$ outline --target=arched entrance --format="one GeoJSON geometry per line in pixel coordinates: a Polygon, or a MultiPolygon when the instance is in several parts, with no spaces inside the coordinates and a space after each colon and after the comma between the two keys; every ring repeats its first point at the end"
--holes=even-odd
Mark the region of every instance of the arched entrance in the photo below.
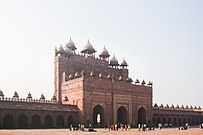
{"type": "Polygon", "coordinates": [[[58,116],[57,117],[57,127],[61,128],[64,127],[64,117],[60,115],[58,116]]]}
{"type": "Polygon", "coordinates": [[[40,128],[41,127],[40,116],[39,115],[36,115],[32,116],[32,127],[35,128],[40,128]]]}
{"type": "Polygon", "coordinates": [[[138,114],[138,124],[146,124],[146,111],[142,106],[140,109],[139,107],[138,114]]]}
{"type": "Polygon", "coordinates": [[[168,119],[168,126],[170,127],[172,125],[172,121],[170,117],[168,119]]]}
{"type": "Polygon", "coordinates": [[[177,119],[175,118],[173,118],[173,126],[176,127],[177,125],[177,119]]]}
{"type": "Polygon", "coordinates": [[[162,125],[165,126],[163,125],[167,124],[166,119],[167,118],[163,117],[162,125]]]}
{"type": "Polygon", "coordinates": [[[10,129],[14,128],[15,127],[14,122],[13,116],[9,114],[6,114],[3,119],[3,128],[10,129]]]}
{"type": "Polygon", "coordinates": [[[180,116],[178,119],[178,126],[182,126],[182,122],[180,116]]]}
{"type": "Polygon", "coordinates": [[[52,128],[53,126],[53,120],[52,116],[48,115],[46,115],[44,121],[44,127],[47,128],[52,128]]]}
{"type": "Polygon", "coordinates": [[[128,117],[127,113],[127,109],[123,106],[122,106],[118,108],[117,113],[117,122],[120,123],[127,124],[128,122],[127,117],[128,119],[127,115],[128,117]]]}
{"type": "Polygon", "coordinates": [[[160,117],[157,117],[156,121],[156,125],[154,126],[158,127],[158,124],[161,124],[161,120],[160,117]]]}
{"type": "Polygon", "coordinates": [[[23,114],[21,114],[18,118],[18,128],[28,128],[28,125],[27,116],[23,114]]]}
{"type": "Polygon", "coordinates": [[[104,110],[102,106],[98,105],[94,107],[93,110],[93,126],[96,127],[100,127],[104,126],[104,110]]]}
{"type": "Polygon", "coordinates": [[[186,123],[186,118],[183,118],[183,125],[187,124],[186,123]]]}
{"type": "Polygon", "coordinates": [[[72,115],[69,115],[68,118],[68,127],[70,127],[70,125],[73,125],[74,120],[72,115]]]}
{"type": "Polygon", "coordinates": [[[192,125],[195,125],[195,120],[196,119],[192,118],[192,125]]]}

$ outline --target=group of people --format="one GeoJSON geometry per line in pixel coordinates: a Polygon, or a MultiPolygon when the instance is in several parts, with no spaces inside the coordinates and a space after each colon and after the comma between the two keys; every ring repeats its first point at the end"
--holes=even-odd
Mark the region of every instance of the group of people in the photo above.
{"type": "Polygon", "coordinates": [[[124,131],[129,131],[131,128],[130,124],[125,124],[119,123],[117,124],[109,124],[108,127],[109,131],[118,131],[120,128],[121,131],[126,130],[124,131]]]}

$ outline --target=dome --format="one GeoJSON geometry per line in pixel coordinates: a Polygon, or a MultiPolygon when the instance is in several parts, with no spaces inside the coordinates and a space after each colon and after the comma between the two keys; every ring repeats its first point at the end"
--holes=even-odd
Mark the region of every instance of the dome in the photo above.
{"type": "Polygon", "coordinates": [[[173,103],[170,108],[174,108],[174,107],[173,103]]]}
{"type": "Polygon", "coordinates": [[[18,98],[19,97],[17,92],[15,90],[13,98],[18,98]]]}
{"type": "Polygon", "coordinates": [[[166,104],[165,108],[169,108],[169,106],[170,105],[166,104]]]}
{"type": "Polygon", "coordinates": [[[99,56],[100,57],[104,58],[108,58],[110,56],[107,49],[106,50],[105,45],[99,56]]]}
{"type": "Polygon", "coordinates": [[[63,101],[69,101],[67,96],[65,96],[63,101]]]}
{"type": "Polygon", "coordinates": [[[179,105],[177,105],[176,107],[178,110],[179,106],[179,105]]]}
{"type": "Polygon", "coordinates": [[[146,84],[144,80],[143,80],[141,84],[144,85],[146,84]]]}
{"type": "Polygon", "coordinates": [[[74,79],[71,73],[68,78],[69,79],[74,79]]]}
{"type": "Polygon", "coordinates": [[[190,106],[190,109],[193,109],[193,106],[190,106]]]}
{"type": "Polygon", "coordinates": [[[71,51],[75,51],[77,48],[76,49],[75,44],[71,39],[71,37],[68,43],[66,43],[66,47],[70,49],[71,51]]]}
{"type": "Polygon", "coordinates": [[[156,104],[155,102],[154,107],[158,107],[157,102],[156,104]]]}
{"type": "Polygon", "coordinates": [[[53,95],[52,99],[50,99],[56,101],[57,100],[55,95],[53,95]]]}
{"type": "Polygon", "coordinates": [[[45,97],[43,94],[43,92],[40,98],[42,100],[43,99],[44,101],[45,97]]]}
{"type": "Polygon", "coordinates": [[[4,95],[1,89],[0,90],[0,97],[4,97],[4,95]]]}
{"type": "Polygon", "coordinates": [[[118,61],[115,57],[115,55],[113,55],[113,57],[110,61],[110,66],[118,66],[118,64],[119,66],[118,61]]]}
{"type": "Polygon", "coordinates": [[[92,54],[96,52],[92,45],[89,41],[89,39],[85,46],[82,50],[81,53],[90,54],[92,54]]]}
{"type": "Polygon", "coordinates": [[[163,108],[163,104],[162,103],[159,107],[163,108]]]}
{"type": "Polygon", "coordinates": [[[121,66],[123,67],[128,66],[128,65],[125,59],[123,57],[123,60],[120,65],[121,66]]]}
{"type": "Polygon", "coordinates": [[[30,93],[30,91],[27,97],[27,99],[32,99],[32,97],[30,93]]]}
{"type": "Polygon", "coordinates": [[[65,49],[65,53],[68,55],[72,55],[74,53],[70,50],[72,49],[69,49],[66,45],[65,49]]]}
{"type": "Polygon", "coordinates": [[[60,44],[59,51],[63,52],[64,50],[63,46],[61,45],[63,44],[60,44]]]}
{"type": "Polygon", "coordinates": [[[136,79],[135,83],[140,83],[138,79],[136,79]]]}

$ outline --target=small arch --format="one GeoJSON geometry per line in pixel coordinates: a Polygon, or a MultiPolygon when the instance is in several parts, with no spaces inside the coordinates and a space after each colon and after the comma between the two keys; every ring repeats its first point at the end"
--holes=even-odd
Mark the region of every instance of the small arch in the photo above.
{"type": "Polygon", "coordinates": [[[124,124],[128,123],[127,116],[127,110],[124,106],[120,106],[117,111],[117,122],[119,123],[123,123],[124,124]]]}
{"type": "Polygon", "coordinates": [[[104,110],[102,106],[100,105],[96,105],[95,107],[94,105],[93,112],[93,126],[96,127],[100,127],[104,125],[104,120],[105,122],[104,117],[104,110]]]}
{"type": "Polygon", "coordinates": [[[71,127],[69,126],[74,124],[74,119],[72,115],[69,115],[67,119],[68,121],[68,127],[71,127]]]}
{"type": "Polygon", "coordinates": [[[187,124],[186,123],[186,118],[183,118],[183,125],[187,124]]]}
{"type": "Polygon", "coordinates": [[[188,122],[190,125],[191,120],[190,122],[190,118],[188,118],[187,120],[187,124],[188,122]]]}
{"type": "Polygon", "coordinates": [[[21,114],[18,118],[18,128],[28,128],[28,123],[27,116],[23,114],[21,114]]]}
{"type": "Polygon", "coordinates": [[[178,119],[178,126],[182,126],[182,122],[180,116],[178,119]]]}
{"type": "Polygon", "coordinates": [[[156,121],[156,125],[158,128],[158,124],[161,124],[161,120],[160,117],[157,117],[156,121]]]}
{"type": "Polygon", "coordinates": [[[163,125],[167,124],[166,119],[164,116],[163,119],[162,123],[163,125]]]}
{"type": "Polygon", "coordinates": [[[47,128],[52,128],[53,126],[53,120],[52,116],[48,115],[46,115],[44,121],[44,127],[47,128]]]}
{"type": "Polygon", "coordinates": [[[168,119],[168,125],[172,124],[172,121],[170,117],[168,119]]]}
{"type": "Polygon", "coordinates": [[[174,116],[173,121],[173,126],[176,127],[177,125],[177,120],[174,116]]]}
{"type": "Polygon", "coordinates": [[[40,128],[41,127],[40,116],[36,114],[32,116],[32,127],[35,128],[40,128]]]}
{"type": "Polygon", "coordinates": [[[196,119],[192,118],[192,125],[195,125],[195,120],[196,119]]]}
{"type": "Polygon", "coordinates": [[[64,127],[64,117],[62,115],[58,115],[60,116],[57,116],[57,127],[62,128],[64,127]]]}
{"type": "Polygon", "coordinates": [[[140,109],[139,107],[138,114],[138,124],[146,124],[146,111],[142,106],[140,109]]]}
{"type": "Polygon", "coordinates": [[[10,114],[6,114],[3,119],[3,128],[7,129],[11,129],[15,128],[13,116],[10,114]]]}

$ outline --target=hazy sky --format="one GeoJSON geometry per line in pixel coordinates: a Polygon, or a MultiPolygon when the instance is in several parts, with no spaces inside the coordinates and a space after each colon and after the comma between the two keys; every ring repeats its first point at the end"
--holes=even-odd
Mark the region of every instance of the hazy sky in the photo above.
{"type": "Polygon", "coordinates": [[[2,89],[6,97],[12,97],[16,90],[21,98],[26,98],[29,91],[34,98],[39,99],[42,92],[46,99],[51,99],[54,91],[54,48],[62,43],[64,45],[67,41],[68,43],[70,36],[75,43],[77,48],[77,52],[81,50],[89,39],[97,51],[97,56],[105,44],[112,57],[114,53],[120,63],[124,57],[129,65],[130,78],[131,76],[135,82],[136,79],[153,82],[153,102],[167,104],[199,105],[203,107],[203,36],[203,0],[198,0],[130,0],[48,0],[0,0],[0,89],[2,89]]]}

